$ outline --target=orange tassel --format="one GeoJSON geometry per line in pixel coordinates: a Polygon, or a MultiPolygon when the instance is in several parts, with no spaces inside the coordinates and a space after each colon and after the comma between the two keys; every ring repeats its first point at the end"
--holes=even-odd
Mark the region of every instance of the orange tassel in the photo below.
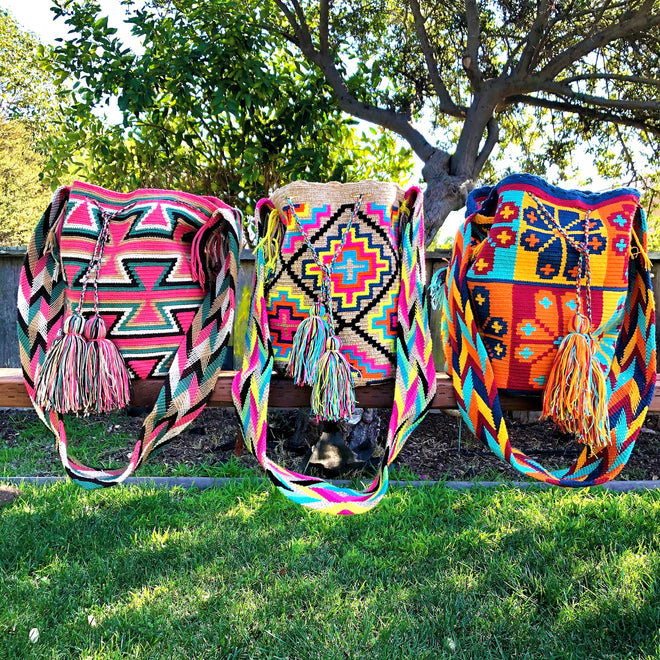
{"type": "Polygon", "coordinates": [[[550,372],[544,394],[543,407],[543,418],[550,417],[561,431],[575,435],[579,441],[585,444],[595,453],[601,450],[610,444],[609,414],[607,404],[605,376],[595,356],[597,344],[591,333],[590,323],[583,317],[576,316],[574,331],[570,333],[562,340],[550,372]]]}

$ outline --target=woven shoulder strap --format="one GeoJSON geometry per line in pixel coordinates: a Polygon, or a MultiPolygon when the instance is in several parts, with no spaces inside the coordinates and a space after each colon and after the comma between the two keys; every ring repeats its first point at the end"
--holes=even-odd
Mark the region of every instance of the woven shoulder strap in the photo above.
{"type": "MultiPolygon", "coordinates": [[[[233,324],[240,235],[240,225],[234,209],[223,204],[209,222],[209,228],[222,234],[222,261],[220,271],[199,308],[189,329],[181,343],[153,408],[145,421],[126,468],[115,470],[87,467],[69,455],[65,428],[62,416],[52,410],[46,411],[35,405],[38,414],[55,435],[58,452],[68,475],[85,488],[106,487],[121,483],[141,465],[152,451],[170,441],[185,429],[202,411],[213,390],[222,365],[225,351],[233,324]]],[[[35,394],[35,377],[48,348],[61,328],[64,314],[66,284],[61,274],[55,229],[66,210],[70,189],[61,187],[55,193],[52,201],[36,228],[29,246],[20,278],[18,296],[18,331],[22,369],[28,393],[34,402],[35,394]]]]}
{"type": "Polygon", "coordinates": [[[478,330],[468,288],[467,277],[472,252],[477,244],[472,235],[473,223],[468,219],[457,235],[446,281],[443,326],[443,343],[449,371],[452,377],[458,405],[464,419],[474,434],[490,447],[494,453],[525,475],[547,483],[567,487],[593,486],[607,482],[616,477],[628,460],[654,392],[656,376],[655,312],[649,261],[644,252],[646,245],[646,221],[642,210],[638,209],[634,222],[641,249],[629,260],[629,284],[622,327],[616,343],[614,359],[606,379],[608,408],[612,442],[601,450],[593,453],[586,447],[570,467],[558,470],[549,470],[511,445],[501,407],[491,362],[478,330]]]}
{"type": "Polygon", "coordinates": [[[286,497],[306,507],[334,514],[352,514],[366,512],[375,506],[386,493],[388,486],[388,469],[403,445],[427,411],[434,397],[436,384],[425,292],[425,259],[423,235],[422,195],[418,188],[408,192],[417,195],[413,213],[401,220],[401,285],[398,301],[398,331],[396,343],[397,362],[393,408],[388,430],[385,452],[378,473],[369,487],[362,491],[339,487],[320,479],[292,472],[268,458],[266,452],[268,398],[273,365],[273,354],[264,291],[266,276],[266,266],[263,251],[257,250],[254,288],[246,339],[246,350],[242,368],[233,381],[232,393],[242,424],[246,445],[259,461],[272,481],[286,497]]]}

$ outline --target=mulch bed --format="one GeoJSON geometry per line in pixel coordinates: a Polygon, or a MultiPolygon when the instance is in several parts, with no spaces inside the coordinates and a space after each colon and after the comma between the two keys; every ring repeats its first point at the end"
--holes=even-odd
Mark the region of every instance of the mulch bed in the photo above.
{"type": "MultiPolygon", "coordinates": [[[[420,478],[429,480],[502,479],[517,480],[521,475],[497,458],[472,435],[457,416],[433,411],[418,427],[397,458],[394,468],[407,468],[420,478]]],[[[191,465],[225,463],[239,452],[238,461],[247,466],[257,466],[255,459],[246,451],[237,450],[238,420],[232,409],[207,408],[191,427],[163,449],[149,458],[149,463],[158,462],[170,465],[185,463],[191,465]]],[[[565,467],[573,462],[579,449],[577,442],[556,431],[550,422],[535,422],[527,413],[512,413],[508,426],[513,445],[523,450],[547,467],[565,467]]],[[[310,446],[316,442],[320,431],[311,424],[303,446],[292,446],[291,440],[296,426],[296,411],[273,411],[270,416],[271,432],[269,439],[269,453],[272,458],[295,470],[304,468],[309,458],[310,446]]],[[[658,480],[660,476],[660,415],[648,415],[628,464],[618,478],[626,480],[658,480]]],[[[33,411],[4,411],[0,412],[0,436],[5,444],[14,445],[18,436],[13,420],[20,414],[37,418],[33,411]]],[[[123,416],[108,423],[107,432],[112,433],[120,429],[136,437],[143,417],[123,416]]],[[[381,437],[387,428],[388,416],[386,411],[381,411],[381,437]]],[[[126,446],[116,457],[120,463],[125,462],[126,446]]],[[[401,471],[405,478],[408,471],[401,471]]],[[[356,476],[353,470],[348,476],[356,476]]]]}

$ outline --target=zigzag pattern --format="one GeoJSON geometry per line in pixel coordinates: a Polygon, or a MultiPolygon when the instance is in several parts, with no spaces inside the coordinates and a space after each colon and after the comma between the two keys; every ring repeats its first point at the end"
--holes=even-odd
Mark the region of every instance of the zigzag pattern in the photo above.
{"type": "MultiPolygon", "coordinates": [[[[35,406],[39,415],[54,433],[59,454],[68,475],[85,488],[107,487],[120,483],[145,461],[152,451],[168,442],[182,431],[200,414],[212,392],[222,366],[225,351],[233,324],[240,238],[240,225],[236,211],[219,200],[215,200],[215,211],[207,210],[210,201],[207,197],[196,210],[198,225],[203,228],[217,221],[218,215],[222,217],[223,247],[224,252],[220,272],[201,303],[175,355],[165,383],[151,412],[146,419],[127,466],[119,471],[87,467],[69,455],[67,438],[62,417],[54,411],[46,412],[35,406]]],[[[66,287],[59,268],[59,256],[47,239],[57,235],[70,191],[68,187],[57,190],[52,202],[37,227],[30,243],[20,279],[18,297],[18,331],[22,366],[27,389],[34,403],[34,379],[48,347],[61,327],[64,313],[66,287]]],[[[177,194],[164,191],[137,191],[133,195],[157,199],[170,193],[178,203],[177,194]]],[[[185,196],[188,208],[194,208],[192,196],[185,196]]],[[[190,244],[178,246],[180,250],[190,254],[190,244]]],[[[94,189],[111,196],[109,191],[94,189]]]]}
{"type": "MultiPolygon", "coordinates": [[[[467,277],[475,249],[480,241],[472,237],[473,224],[470,216],[457,234],[445,288],[444,318],[442,327],[443,345],[459,408],[470,429],[497,455],[525,475],[550,484],[566,487],[577,487],[598,485],[615,478],[628,460],[653,395],[656,377],[655,314],[648,262],[641,251],[630,262],[628,287],[623,324],[615,346],[614,358],[607,379],[609,416],[613,443],[593,455],[586,447],[572,465],[565,469],[550,471],[511,445],[503,416],[493,369],[483,341],[479,333],[468,290],[467,277]]],[[[637,233],[645,251],[647,234],[645,219],[641,208],[635,219],[637,233]]]]}
{"type": "Polygon", "coordinates": [[[259,461],[271,480],[286,497],[308,508],[332,514],[352,514],[363,513],[373,508],[386,493],[388,486],[388,468],[409,436],[428,410],[435,394],[436,382],[431,347],[427,303],[424,293],[425,275],[425,258],[423,238],[422,195],[418,188],[412,188],[407,195],[415,201],[413,214],[401,218],[401,287],[398,299],[397,367],[393,410],[389,425],[385,453],[378,473],[371,484],[363,491],[337,487],[322,480],[292,472],[270,460],[266,455],[268,395],[273,365],[273,355],[265,296],[266,267],[262,250],[257,250],[254,292],[246,339],[246,350],[242,368],[233,381],[232,394],[242,424],[246,445],[259,461]]]}

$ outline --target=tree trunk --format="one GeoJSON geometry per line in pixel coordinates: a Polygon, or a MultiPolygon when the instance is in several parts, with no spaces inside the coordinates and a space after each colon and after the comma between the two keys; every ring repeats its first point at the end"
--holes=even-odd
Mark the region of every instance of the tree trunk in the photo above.
{"type": "Polygon", "coordinates": [[[424,198],[424,222],[425,244],[427,248],[435,237],[450,212],[461,209],[465,204],[468,194],[476,185],[472,178],[451,173],[451,156],[445,152],[438,150],[426,163],[422,171],[424,179],[427,185],[424,198]]]}

